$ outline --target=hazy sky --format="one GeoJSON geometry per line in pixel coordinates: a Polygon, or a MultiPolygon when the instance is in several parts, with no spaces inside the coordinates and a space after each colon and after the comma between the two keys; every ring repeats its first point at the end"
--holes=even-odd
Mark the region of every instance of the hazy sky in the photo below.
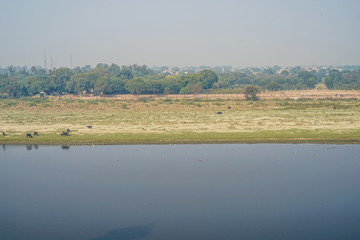
{"type": "Polygon", "coordinates": [[[0,66],[17,65],[44,65],[44,49],[47,53],[48,67],[52,56],[55,67],[70,66],[70,55],[74,66],[93,65],[100,62],[111,64],[145,64],[149,66],[231,65],[237,67],[280,65],[284,66],[303,65],[329,65],[360,64],[360,0],[354,0],[257,0],[250,1],[232,0],[84,0],[0,0],[0,66]]]}

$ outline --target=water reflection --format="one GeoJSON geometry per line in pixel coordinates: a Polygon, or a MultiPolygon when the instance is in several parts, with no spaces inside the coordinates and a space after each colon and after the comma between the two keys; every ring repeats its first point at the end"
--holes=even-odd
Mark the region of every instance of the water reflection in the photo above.
{"type": "MultiPolygon", "coordinates": [[[[29,151],[30,151],[34,148],[36,150],[40,149],[39,148],[39,145],[35,144],[34,145],[30,144],[27,144],[26,146],[26,150],[29,151]]],[[[5,147],[3,145],[3,147],[5,151],[5,147]]]]}
{"type": "Polygon", "coordinates": [[[61,145],[61,148],[64,150],[69,150],[70,149],[70,145],[61,145]]]}
{"type": "Polygon", "coordinates": [[[2,147],[5,152],[6,150],[6,145],[4,144],[3,143],[2,147]]]}
{"type": "Polygon", "coordinates": [[[105,235],[104,236],[92,239],[93,240],[131,240],[144,238],[148,236],[151,232],[152,228],[150,225],[145,225],[141,226],[142,225],[138,226],[116,229],[111,231],[105,235]]]}

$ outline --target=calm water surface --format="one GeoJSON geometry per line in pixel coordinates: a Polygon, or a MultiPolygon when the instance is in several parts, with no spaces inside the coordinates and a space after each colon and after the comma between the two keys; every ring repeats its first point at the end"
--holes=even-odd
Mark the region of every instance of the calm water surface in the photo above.
{"type": "Polygon", "coordinates": [[[104,240],[117,239],[121,240],[144,239],[360,239],[360,145],[310,145],[274,144],[227,144],[221,145],[174,145],[88,146],[0,146],[0,239],[80,239],[104,240]]]}

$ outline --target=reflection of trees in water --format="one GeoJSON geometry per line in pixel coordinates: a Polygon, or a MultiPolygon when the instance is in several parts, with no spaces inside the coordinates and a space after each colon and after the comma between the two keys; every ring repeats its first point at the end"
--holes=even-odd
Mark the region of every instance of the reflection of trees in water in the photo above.
{"type": "Polygon", "coordinates": [[[125,228],[116,229],[111,231],[105,235],[101,237],[95,238],[92,240],[110,240],[114,239],[129,240],[140,239],[144,238],[150,234],[152,230],[152,226],[146,225],[142,225],[144,226],[137,226],[125,228]]]}
{"type": "Polygon", "coordinates": [[[61,145],[61,148],[64,150],[69,150],[70,146],[71,145],[61,145]]]}

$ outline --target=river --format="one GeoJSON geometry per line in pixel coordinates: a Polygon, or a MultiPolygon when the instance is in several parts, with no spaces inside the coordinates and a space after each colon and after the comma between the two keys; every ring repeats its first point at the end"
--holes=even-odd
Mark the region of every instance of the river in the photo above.
{"type": "Polygon", "coordinates": [[[134,145],[88,146],[0,145],[0,239],[54,239],[124,240],[141,239],[324,239],[360,239],[360,145],[290,144],[206,144],[202,145],[134,145]]]}

